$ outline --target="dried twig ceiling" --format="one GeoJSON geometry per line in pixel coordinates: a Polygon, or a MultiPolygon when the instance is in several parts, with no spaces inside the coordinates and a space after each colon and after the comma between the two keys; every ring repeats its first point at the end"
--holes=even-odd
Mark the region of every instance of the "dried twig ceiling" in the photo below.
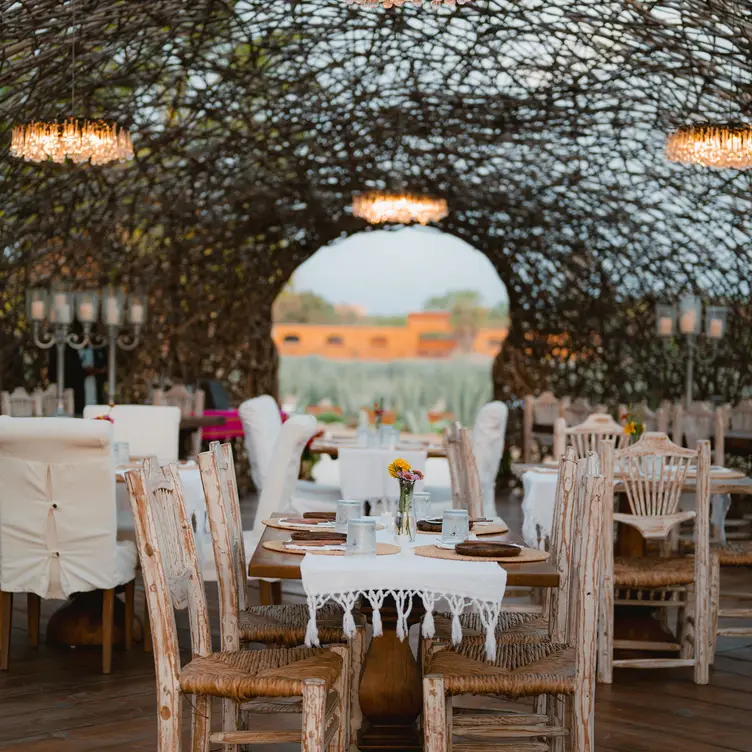
{"type": "MultiPolygon", "coordinates": [[[[613,398],[681,389],[679,367],[656,374],[664,353],[652,336],[652,300],[694,287],[732,305],[731,332],[723,357],[741,376],[701,374],[702,389],[735,395],[752,382],[749,292],[752,200],[750,175],[666,164],[662,153],[667,130],[694,119],[752,119],[752,1],[698,0],[525,0],[480,0],[457,9],[364,10],[333,0],[286,2],[179,0],[77,0],[77,115],[115,119],[132,132],[137,158],[127,165],[101,168],[22,164],[4,155],[0,164],[1,268],[7,303],[1,323],[6,381],[21,378],[7,357],[29,339],[13,302],[32,279],[58,266],[81,277],[148,283],[157,320],[141,357],[143,368],[193,379],[200,374],[238,372],[241,392],[274,388],[275,356],[269,337],[269,304],[296,266],[328,241],[365,228],[346,211],[353,192],[392,184],[447,197],[451,212],[440,226],[487,253],[509,290],[514,329],[496,375],[499,394],[571,378],[568,389],[613,398]],[[569,331],[567,341],[547,336],[569,331]]],[[[70,114],[72,3],[55,0],[0,2],[0,144],[7,145],[12,123],[70,114]]]]}

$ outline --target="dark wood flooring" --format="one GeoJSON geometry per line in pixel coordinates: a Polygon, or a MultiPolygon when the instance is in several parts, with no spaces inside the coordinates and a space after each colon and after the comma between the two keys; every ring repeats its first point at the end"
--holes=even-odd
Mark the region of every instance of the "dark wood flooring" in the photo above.
{"type": "MultiPolygon", "coordinates": [[[[75,752],[156,750],[156,716],[153,659],[138,646],[131,651],[115,650],[112,675],[100,675],[100,652],[94,649],[29,648],[26,638],[25,598],[17,596],[13,622],[10,671],[0,674],[0,749],[24,752],[75,752]]],[[[597,688],[597,749],[601,752],[750,752],[752,748],[752,639],[721,639],[709,686],[694,686],[689,669],[644,671],[616,669],[614,686],[597,688]]],[[[752,591],[752,570],[722,570],[724,591],[752,591]]],[[[499,501],[499,511],[513,529],[520,527],[519,497],[499,501]]],[[[43,603],[43,626],[60,603],[43,603]]],[[[216,593],[212,585],[208,586],[212,613],[216,617],[216,593]]],[[[180,621],[182,643],[187,644],[186,624],[180,621]]],[[[253,748],[295,750],[296,745],[253,748]]],[[[252,514],[251,500],[244,507],[245,516],[252,514]]],[[[187,702],[184,723],[188,730],[187,702]]],[[[138,612],[143,608],[139,593],[138,612]]]]}

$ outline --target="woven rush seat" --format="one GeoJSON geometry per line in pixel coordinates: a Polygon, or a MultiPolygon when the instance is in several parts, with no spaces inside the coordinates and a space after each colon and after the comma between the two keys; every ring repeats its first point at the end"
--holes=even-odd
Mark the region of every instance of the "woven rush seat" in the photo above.
{"type": "MultiPolygon", "coordinates": [[[[497,644],[512,642],[520,642],[535,641],[548,638],[548,623],[541,615],[532,613],[508,611],[500,614],[495,632],[497,644]]],[[[462,638],[463,644],[478,643],[485,643],[485,630],[479,614],[474,613],[460,614],[460,622],[462,626],[462,638]]],[[[435,630],[434,638],[440,642],[451,643],[452,625],[452,614],[441,613],[434,616],[435,630]]]]}
{"type": "Polygon", "coordinates": [[[342,668],[342,661],[339,655],[328,650],[318,649],[296,648],[286,649],[247,650],[236,652],[220,652],[194,658],[182,668],[179,678],[181,689],[184,693],[206,695],[243,701],[256,697],[296,697],[302,694],[304,680],[309,679],[322,679],[328,691],[334,685],[342,668]]]}
{"type": "Polygon", "coordinates": [[[441,650],[428,658],[424,675],[442,675],[447,695],[474,694],[498,694],[510,697],[536,696],[542,694],[574,694],[576,677],[575,650],[565,643],[538,642],[524,644],[503,644],[498,646],[495,660],[491,663],[485,662],[485,647],[481,644],[463,644],[454,649],[441,650]]]}
{"type": "Polygon", "coordinates": [[[741,542],[728,542],[725,544],[717,544],[711,545],[711,551],[718,554],[719,560],[721,566],[752,566],[752,541],[743,541],[741,542]]]}
{"type": "MultiPolygon", "coordinates": [[[[239,613],[240,639],[245,642],[255,642],[292,647],[302,645],[305,640],[305,633],[309,618],[309,612],[307,604],[291,604],[271,606],[255,606],[239,613]]],[[[317,610],[317,623],[320,641],[324,643],[345,643],[347,639],[342,628],[343,609],[335,604],[326,604],[317,610]]],[[[357,626],[365,626],[366,620],[364,615],[354,610],[353,615],[357,626]]]]}
{"type": "Polygon", "coordinates": [[[690,557],[615,557],[614,564],[614,583],[616,587],[629,588],[657,588],[674,586],[689,585],[694,582],[694,560],[690,557]]]}

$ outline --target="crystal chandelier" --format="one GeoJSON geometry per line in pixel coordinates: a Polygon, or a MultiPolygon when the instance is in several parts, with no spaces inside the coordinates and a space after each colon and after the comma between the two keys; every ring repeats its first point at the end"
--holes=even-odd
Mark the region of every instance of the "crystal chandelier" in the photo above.
{"type": "Polygon", "coordinates": [[[667,160],[688,164],[698,164],[706,167],[719,168],[732,168],[741,170],[752,169],[752,125],[740,123],[699,123],[681,126],[668,137],[665,152],[667,160]]]}
{"type": "Polygon", "coordinates": [[[448,206],[445,199],[404,193],[390,193],[373,191],[357,195],[353,199],[352,208],[354,216],[364,219],[371,224],[391,223],[408,224],[415,222],[425,225],[431,222],[437,222],[448,215],[448,206]]]}
{"type": "MultiPolygon", "coordinates": [[[[345,0],[346,4],[353,5],[353,4],[364,7],[377,7],[381,5],[386,9],[394,7],[401,7],[404,5],[412,3],[414,6],[419,7],[423,4],[421,0],[345,0]]],[[[444,5],[451,6],[468,4],[472,0],[431,0],[431,6],[436,7],[444,5]]]]}
{"type": "MultiPolygon", "coordinates": [[[[49,159],[57,163],[63,163],[68,159],[77,164],[89,161],[95,165],[132,159],[134,154],[130,133],[124,128],[120,128],[114,123],[101,120],[78,119],[72,116],[63,122],[55,121],[38,121],[12,127],[11,155],[28,161],[43,162],[49,159]]],[[[76,66],[76,4],[74,0],[72,6],[71,78],[72,82],[71,108],[75,112],[76,92],[75,70],[76,66]]]]}
{"type": "Polygon", "coordinates": [[[129,131],[112,123],[71,118],[62,123],[54,122],[34,122],[13,127],[10,151],[12,155],[29,161],[42,162],[50,159],[54,162],[61,163],[68,159],[77,164],[89,161],[95,166],[111,162],[132,159],[134,155],[132,140],[129,131]]]}

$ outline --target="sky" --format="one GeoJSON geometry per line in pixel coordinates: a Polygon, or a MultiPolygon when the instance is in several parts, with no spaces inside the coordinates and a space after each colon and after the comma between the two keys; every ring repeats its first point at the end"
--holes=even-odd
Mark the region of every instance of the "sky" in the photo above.
{"type": "Polygon", "coordinates": [[[507,300],[506,289],[486,256],[458,238],[435,229],[416,226],[393,231],[379,231],[357,234],[321,249],[297,269],[292,279],[295,291],[313,291],[334,304],[346,303],[362,305],[370,315],[397,315],[421,309],[428,298],[453,290],[472,289],[480,293],[486,306],[490,307],[507,300]]]}

